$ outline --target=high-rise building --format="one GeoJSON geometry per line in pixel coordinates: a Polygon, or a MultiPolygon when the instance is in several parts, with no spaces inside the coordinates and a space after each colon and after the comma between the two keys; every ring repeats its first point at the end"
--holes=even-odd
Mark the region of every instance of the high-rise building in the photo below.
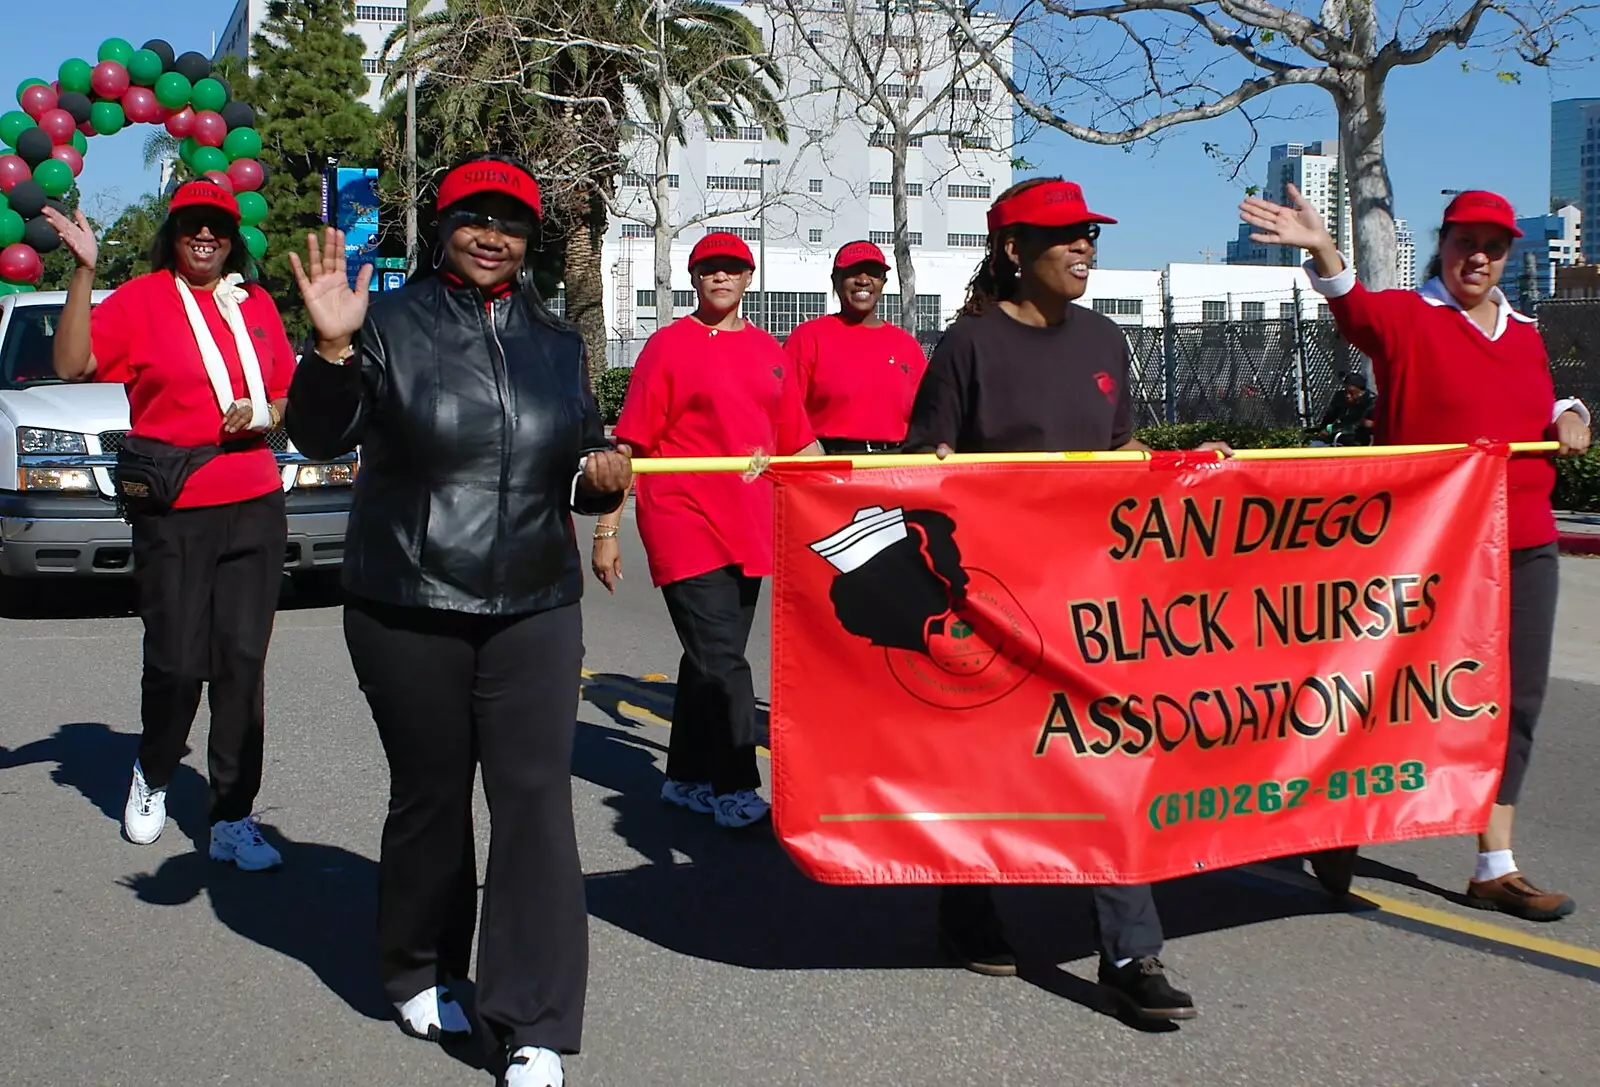
{"type": "MultiPolygon", "coordinates": [[[[1551,104],[1550,161],[1550,194],[1549,211],[1556,212],[1570,204],[1576,206],[1591,223],[1600,222],[1600,97],[1556,101],[1551,104]]],[[[1584,261],[1600,263],[1600,232],[1590,231],[1598,236],[1585,239],[1582,251],[1584,261]]]]}
{"type": "MultiPolygon", "coordinates": [[[[1292,143],[1272,146],[1262,195],[1275,202],[1288,205],[1287,187],[1292,184],[1322,216],[1342,251],[1347,253],[1351,250],[1352,224],[1349,200],[1340,165],[1336,141],[1319,141],[1308,144],[1292,143]]],[[[1242,227],[1235,240],[1228,243],[1228,264],[1287,266],[1299,265],[1305,256],[1294,247],[1266,246],[1249,241],[1249,227],[1242,227]]]]}
{"type": "Polygon", "coordinates": [[[1416,248],[1413,235],[1408,223],[1405,219],[1395,219],[1396,240],[1397,288],[1404,290],[1411,290],[1417,288],[1416,248]]]}
{"type": "Polygon", "coordinates": [[[1531,309],[1538,300],[1555,297],[1557,269],[1581,263],[1583,239],[1582,212],[1577,206],[1570,204],[1548,215],[1518,218],[1517,225],[1524,235],[1514,240],[1502,279],[1502,287],[1511,303],[1521,309],[1531,309]]]}

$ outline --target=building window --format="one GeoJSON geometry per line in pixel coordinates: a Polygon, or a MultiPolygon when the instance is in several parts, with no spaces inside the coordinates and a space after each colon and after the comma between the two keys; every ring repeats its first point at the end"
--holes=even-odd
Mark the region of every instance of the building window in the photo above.
{"type": "Polygon", "coordinates": [[[821,45],[824,37],[823,32],[819,30],[813,30],[808,32],[807,37],[809,42],[813,45],[821,45]]]}
{"type": "Polygon", "coordinates": [[[825,315],[828,296],[821,292],[770,292],[764,308],[762,292],[749,290],[743,297],[741,313],[746,317],[760,323],[765,330],[776,336],[787,336],[798,324],[825,315]]]}
{"type": "MultiPolygon", "coordinates": [[[[678,309],[693,309],[697,304],[697,298],[695,292],[691,290],[675,290],[671,292],[673,308],[678,309]]],[[[654,309],[656,305],[657,294],[654,289],[641,289],[636,291],[636,309],[654,309]]]]}
{"type": "Polygon", "coordinates": [[[646,224],[636,223],[623,223],[621,230],[621,237],[625,239],[635,239],[650,238],[654,236],[654,229],[646,224]]]}
{"type": "Polygon", "coordinates": [[[814,228],[809,230],[808,235],[809,244],[819,244],[823,242],[823,230],[814,228]]]}
{"type": "Polygon", "coordinates": [[[1265,302],[1251,302],[1247,301],[1241,303],[1241,318],[1246,321],[1262,321],[1266,319],[1265,302]]]}
{"type": "MultiPolygon", "coordinates": [[[[915,330],[921,332],[931,332],[940,330],[941,308],[941,295],[935,294],[928,295],[917,294],[915,330]]],[[[883,319],[897,323],[900,318],[901,303],[899,294],[886,293],[881,295],[878,313],[883,319]]]]}
{"type": "Polygon", "coordinates": [[[712,191],[751,192],[758,192],[761,188],[761,178],[754,176],[726,175],[708,175],[706,179],[706,189],[712,191]]]}
{"type": "MultiPolygon", "coordinates": [[[[871,147],[889,148],[892,146],[892,134],[881,130],[872,133],[868,140],[871,147]]],[[[907,141],[907,147],[921,147],[923,143],[922,136],[912,136],[907,141]]]]}
{"type": "Polygon", "coordinates": [[[1095,312],[1111,316],[1143,316],[1143,301],[1139,299],[1115,298],[1097,298],[1091,303],[1095,312]]]}
{"type": "Polygon", "coordinates": [[[947,235],[947,246],[953,248],[985,248],[987,244],[987,236],[983,234],[967,233],[952,233],[947,235]]]}
{"type": "Polygon", "coordinates": [[[1324,321],[1331,320],[1331,309],[1329,305],[1325,304],[1319,304],[1317,310],[1317,318],[1324,321]]]}
{"type": "Polygon", "coordinates": [[[991,137],[986,135],[969,133],[961,136],[952,135],[949,139],[949,144],[952,149],[974,149],[993,150],[993,141],[991,137]]]}
{"type": "MultiPolygon", "coordinates": [[[[882,245],[892,245],[894,241],[894,233],[890,231],[869,231],[869,239],[873,244],[882,245]]],[[[908,244],[912,246],[921,246],[923,242],[923,236],[921,232],[913,231],[907,231],[908,244]]]]}
{"type": "Polygon", "coordinates": [[[920,44],[920,38],[915,35],[891,35],[875,34],[869,35],[869,41],[874,49],[880,50],[887,46],[891,46],[898,49],[907,49],[916,50],[920,44]]]}
{"type": "Polygon", "coordinates": [[[820,129],[811,128],[806,130],[807,132],[807,138],[812,141],[816,141],[822,139],[822,133],[820,129]]]}
{"type": "Polygon", "coordinates": [[[1296,317],[1297,311],[1297,306],[1293,303],[1279,303],[1278,308],[1278,315],[1280,320],[1292,320],[1296,317]]]}
{"type": "Polygon", "coordinates": [[[991,187],[987,185],[951,184],[946,187],[947,196],[954,199],[978,199],[987,200],[991,198],[991,187]]]}
{"type": "Polygon", "coordinates": [[[991,100],[992,92],[989,88],[953,87],[951,95],[952,100],[958,102],[968,101],[986,103],[991,100]]]}
{"type": "Polygon", "coordinates": [[[364,73],[369,75],[384,74],[389,70],[389,62],[380,58],[362,58],[362,66],[364,73]]]}
{"type": "Polygon", "coordinates": [[[737,226],[725,228],[725,232],[730,233],[746,241],[761,241],[761,229],[758,227],[742,227],[737,226]]]}
{"type": "Polygon", "coordinates": [[[714,141],[762,142],[764,135],[764,130],[759,126],[744,126],[728,127],[714,126],[708,130],[708,137],[714,141]]]}
{"type": "Polygon", "coordinates": [[[821,79],[811,79],[809,82],[809,90],[812,92],[820,92],[823,88],[823,83],[821,79]]]}
{"type": "MultiPolygon", "coordinates": [[[[648,189],[654,187],[654,178],[635,172],[625,172],[622,178],[621,185],[625,188],[633,188],[648,189]]],[[[668,189],[679,189],[680,178],[677,174],[666,174],[668,189]]]]}
{"type": "Polygon", "coordinates": [[[823,192],[823,181],[820,179],[810,179],[808,183],[808,189],[811,194],[819,194],[823,192]]]}
{"type": "Polygon", "coordinates": [[[397,6],[371,5],[357,4],[355,10],[356,21],[367,22],[394,23],[399,24],[405,21],[405,8],[397,6]]]}
{"type": "Polygon", "coordinates": [[[890,99],[921,99],[924,95],[923,89],[920,85],[892,84],[883,84],[883,90],[886,97],[890,99]]]}
{"type": "Polygon", "coordinates": [[[564,287],[558,287],[555,292],[554,296],[546,300],[546,304],[553,314],[559,317],[565,317],[565,307],[566,299],[564,287]]]}
{"type": "Polygon", "coordinates": [[[1226,301],[1202,301],[1202,319],[1207,322],[1219,322],[1226,321],[1228,316],[1228,307],[1226,301]]]}
{"type": "MultiPolygon", "coordinates": [[[[871,181],[869,185],[869,193],[873,196],[893,196],[892,182],[880,181],[871,181]]],[[[907,182],[906,187],[907,197],[920,197],[923,193],[923,186],[919,183],[913,183],[907,182]]]]}

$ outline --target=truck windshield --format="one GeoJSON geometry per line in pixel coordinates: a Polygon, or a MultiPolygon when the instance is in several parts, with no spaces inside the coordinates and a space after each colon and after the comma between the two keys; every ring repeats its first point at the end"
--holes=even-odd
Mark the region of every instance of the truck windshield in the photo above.
{"type": "Polygon", "coordinates": [[[54,372],[52,360],[53,340],[62,309],[59,305],[15,306],[0,351],[0,387],[14,389],[62,383],[54,372]]]}

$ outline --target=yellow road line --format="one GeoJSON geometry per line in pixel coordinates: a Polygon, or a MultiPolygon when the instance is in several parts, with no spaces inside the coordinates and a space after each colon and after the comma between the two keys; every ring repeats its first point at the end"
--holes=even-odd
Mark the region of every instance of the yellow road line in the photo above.
{"type": "MultiPolygon", "coordinates": [[[[637,694],[642,700],[662,699],[662,693],[650,691],[646,685],[625,679],[605,680],[589,669],[583,668],[581,674],[583,679],[599,686],[609,686],[614,689],[625,688],[637,694]]],[[[670,718],[659,714],[643,706],[618,699],[618,711],[635,720],[669,729],[673,726],[670,718]]],[[[757,746],[757,756],[763,758],[770,758],[770,750],[764,746],[757,746]]]]}

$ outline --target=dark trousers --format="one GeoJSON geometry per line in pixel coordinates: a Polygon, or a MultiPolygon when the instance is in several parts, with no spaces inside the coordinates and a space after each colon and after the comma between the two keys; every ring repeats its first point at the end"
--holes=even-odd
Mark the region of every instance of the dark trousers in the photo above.
{"type": "Polygon", "coordinates": [[[826,454],[836,456],[866,454],[883,454],[900,452],[903,442],[892,442],[876,440],[819,437],[819,443],[826,454]]]}
{"type": "Polygon", "coordinates": [[[184,756],[203,688],[207,682],[211,719],[208,754],[212,822],[241,820],[251,813],[261,783],[264,739],[264,671],[283,572],[287,534],[283,493],[276,491],[259,498],[225,505],[174,510],[158,515],[135,516],[131,525],[139,612],[144,625],[140,765],[151,787],[166,787],[184,756]]]}
{"type": "Polygon", "coordinates": [[[481,921],[477,982],[477,1010],[498,1044],[579,1052],[588,968],[586,901],[573,820],[570,775],[583,650],[581,611],[576,604],[524,617],[495,617],[381,605],[357,599],[346,606],[343,623],[354,669],[373,714],[391,771],[390,801],[380,847],[378,920],[381,978],[390,1000],[400,1002],[468,971],[477,895],[472,809],[475,778],[480,767],[492,825],[481,921]]]}
{"type": "MultiPolygon", "coordinates": [[[[1163,933],[1150,884],[1122,886],[1093,886],[1091,920],[1096,947],[1102,959],[1108,962],[1158,955],[1163,946],[1163,933]]],[[[978,923],[995,909],[991,889],[985,885],[948,885],[940,888],[939,917],[942,926],[958,929],[978,923]]]]}
{"type": "Polygon", "coordinates": [[[1538,547],[1513,550],[1510,559],[1510,624],[1509,665],[1511,694],[1509,732],[1504,771],[1496,802],[1513,806],[1518,800],[1531,756],[1533,737],[1547,689],[1559,584],[1558,544],[1552,543],[1538,547]]]}
{"type": "Polygon", "coordinates": [[[674,700],[673,721],[666,772],[669,781],[710,782],[717,795],[758,787],[756,707],[750,666],[745,655],[761,587],[761,579],[744,576],[737,567],[730,566],[665,585],[662,593],[683,650],[674,700]]]}

